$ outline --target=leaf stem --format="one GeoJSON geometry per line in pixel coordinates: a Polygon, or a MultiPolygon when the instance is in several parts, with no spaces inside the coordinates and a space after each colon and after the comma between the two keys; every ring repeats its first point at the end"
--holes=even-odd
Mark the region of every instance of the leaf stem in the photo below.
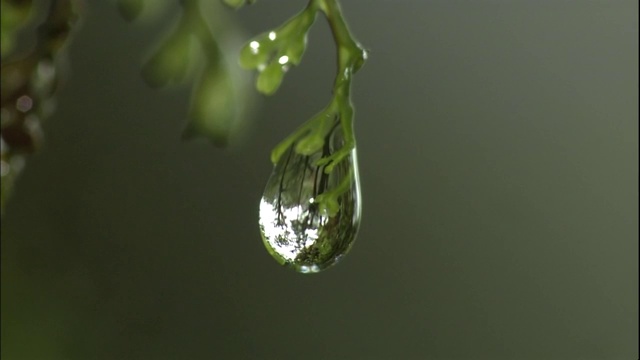
{"type": "Polygon", "coordinates": [[[349,96],[351,75],[359,70],[366,58],[366,53],[351,33],[342,14],[342,10],[338,0],[312,0],[316,5],[319,10],[323,12],[329,24],[336,44],[337,54],[338,70],[334,87],[334,91],[337,96],[339,92],[344,96],[349,96]]]}
{"type": "Polygon", "coordinates": [[[353,118],[354,112],[350,97],[351,77],[362,67],[367,56],[366,52],[356,40],[350,31],[342,14],[342,10],[338,0],[310,0],[305,11],[322,12],[327,20],[331,29],[336,46],[337,56],[337,72],[333,89],[333,98],[330,103],[319,115],[314,117],[299,128],[292,134],[274,148],[271,157],[273,163],[277,162],[288,147],[306,135],[312,137],[319,134],[310,134],[316,123],[322,120],[322,115],[338,116],[340,122],[345,143],[342,148],[331,155],[320,159],[317,164],[326,164],[325,173],[330,173],[337,164],[347,156],[355,148],[355,137],[353,131],[353,118]]]}

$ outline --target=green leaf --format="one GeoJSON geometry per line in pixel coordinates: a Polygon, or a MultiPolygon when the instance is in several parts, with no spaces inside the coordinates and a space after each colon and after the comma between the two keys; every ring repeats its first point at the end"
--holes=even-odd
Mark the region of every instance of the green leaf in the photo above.
{"type": "Polygon", "coordinates": [[[179,29],[165,40],[160,47],[142,67],[142,77],[149,86],[154,87],[161,87],[173,83],[178,83],[183,80],[188,72],[190,62],[192,42],[192,38],[190,34],[179,29]]]}
{"type": "Polygon", "coordinates": [[[279,62],[274,60],[259,74],[256,84],[256,87],[258,91],[266,95],[270,95],[276,92],[280,85],[282,81],[285,71],[284,67],[279,62]]]}
{"type": "Polygon", "coordinates": [[[325,144],[325,139],[331,128],[331,126],[334,121],[333,119],[335,115],[332,110],[328,108],[319,113],[313,118],[309,120],[311,124],[309,133],[298,141],[295,148],[296,152],[302,155],[311,155],[321,150],[321,149],[325,144]]]}
{"type": "Polygon", "coordinates": [[[234,85],[229,73],[225,69],[220,66],[209,64],[202,75],[202,79],[193,92],[190,115],[191,121],[185,131],[185,137],[190,138],[200,134],[209,137],[215,144],[223,146],[228,142],[229,136],[233,130],[233,126],[237,117],[236,96],[234,85]]]}
{"type": "Polygon", "coordinates": [[[253,39],[243,46],[240,52],[239,62],[242,67],[246,69],[255,69],[267,65],[272,56],[274,45],[267,37],[268,35],[263,35],[260,36],[253,39]]]}
{"type": "Polygon", "coordinates": [[[20,1],[7,1],[3,0],[0,4],[0,51],[2,56],[7,55],[14,47],[17,33],[28,21],[32,12],[32,0],[20,1]]]}
{"type": "Polygon", "coordinates": [[[300,35],[290,41],[286,49],[286,55],[288,58],[290,64],[295,65],[299,65],[306,50],[307,42],[307,33],[301,33],[300,35]]]}

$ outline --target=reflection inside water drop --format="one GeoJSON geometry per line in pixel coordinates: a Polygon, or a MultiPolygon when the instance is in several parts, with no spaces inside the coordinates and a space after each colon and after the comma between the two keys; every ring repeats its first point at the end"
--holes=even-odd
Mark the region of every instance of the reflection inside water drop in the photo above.
{"type": "Polygon", "coordinates": [[[315,153],[307,156],[299,154],[295,151],[295,142],[282,156],[276,165],[266,187],[260,203],[259,223],[263,241],[269,252],[279,263],[289,266],[302,273],[316,273],[334,264],[349,250],[355,239],[359,225],[361,212],[360,199],[360,188],[355,149],[339,163],[335,166],[329,175],[324,172],[326,165],[319,166],[315,165],[318,159],[329,156],[342,147],[344,143],[337,119],[335,125],[325,139],[324,146],[315,153]],[[339,209],[332,215],[318,198],[322,194],[326,195],[334,192],[339,209]]]}

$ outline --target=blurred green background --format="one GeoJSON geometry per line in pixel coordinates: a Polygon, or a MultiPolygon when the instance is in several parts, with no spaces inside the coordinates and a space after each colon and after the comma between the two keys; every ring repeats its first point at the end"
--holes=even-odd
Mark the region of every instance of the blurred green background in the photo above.
{"type": "MultiPolygon", "coordinates": [[[[69,46],[70,71],[54,115],[45,122],[46,147],[30,159],[2,218],[2,359],[634,359],[638,358],[638,2],[633,0],[533,1],[430,1],[350,0],[342,4],[353,32],[370,51],[370,60],[355,79],[354,96],[364,207],[361,231],[352,252],[337,266],[318,275],[300,275],[277,265],[263,247],[257,226],[258,202],[270,171],[269,152],[277,142],[328,103],[335,67],[333,40],[325,21],[318,21],[311,34],[310,46],[301,66],[290,71],[276,96],[259,101],[252,124],[242,142],[222,151],[203,141],[184,142],[180,138],[186,119],[189,89],[158,91],[147,88],[139,76],[141,61],[173,16],[150,26],[125,23],[110,2],[86,1],[84,22],[69,46]]],[[[247,38],[281,23],[303,6],[304,1],[261,1],[237,13],[247,38]]]]}

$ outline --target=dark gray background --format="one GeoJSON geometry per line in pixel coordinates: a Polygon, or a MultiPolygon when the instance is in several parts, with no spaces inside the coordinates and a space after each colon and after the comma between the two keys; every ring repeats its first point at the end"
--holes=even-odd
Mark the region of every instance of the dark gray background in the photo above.
{"type": "MultiPolygon", "coordinates": [[[[262,246],[257,224],[258,200],[271,169],[268,155],[272,146],[327,103],[335,66],[333,42],[322,18],[314,28],[303,64],[289,73],[277,95],[261,101],[245,139],[230,149],[219,150],[205,142],[181,142],[189,90],[157,91],[146,88],[139,76],[139,63],[171,17],[151,26],[124,23],[110,2],[86,1],[86,18],[69,51],[72,72],[60,94],[56,113],[46,123],[47,147],[30,159],[2,221],[2,359],[636,359],[638,355],[638,1],[422,1],[344,0],[344,8],[353,32],[370,51],[370,59],[355,80],[354,97],[364,205],[361,232],[352,251],[339,266],[310,277],[279,267],[262,246]]],[[[248,36],[271,28],[302,8],[304,1],[262,0],[237,14],[248,36]]]]}

